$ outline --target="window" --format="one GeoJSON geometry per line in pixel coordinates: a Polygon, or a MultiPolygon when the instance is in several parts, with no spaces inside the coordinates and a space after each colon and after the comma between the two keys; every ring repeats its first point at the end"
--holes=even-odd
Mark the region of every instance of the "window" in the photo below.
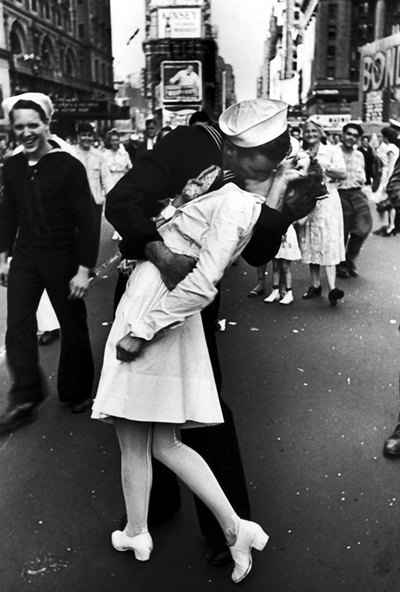
{"type": "Polygon", "coordinates": [[[44,17],[44,18],[49,20],[51,15],[50,12],[50,8],[48,0],[45,0],[42,5],[42,14],[44,17]]]}
{"type": "Polygon", "coordinates": [[[73,54],[71,50],[67,50],[64,62],[65,74],[70,77],[74,77],[76,73],[75,72],[75,59],[73,54]]]}
{"type": "Polygon", "coordinates": [[[43,66],[48,69],[52,68],[53,64],[54,56],[54,50],[51,42],[50,41],[49,37],[46,36],[43,41],[42,44],[41,51],[41,55],[40,55],[43,66]]]}
{"type": "Polygon", "coordinates": [[[9,36],[9,42],[11,53],[14,55],[21,55],[25,54],[26,50],[26,37],[25,32],[22,26],[18,21],[14,21],[9,36]]]}
{"type": "Polygon", "coordinates": [[[37,0],[31,0],[31,9],[33,12],[37,12],[38,9],[37,0]]]}
{"type": "Polygon", "coordinates": [[[337,35],[337,31],[336,26],[334,26],[330,25],[328,29],[328,39],[331,40],[336,40],[337,35]]]}
{"type": "Polygon", "coordinates": [[[80,39],[84,38],[85,34],[85,28],[84,24],[80,23],[78,27],[78,34],[80,39]]]}
{"type": "Polygon", "coordinates": [[[334,78],[335,76],[335,67],[333,65],[329,65],[327,69],[327,78],[334,78]]]}
{"type": "Polygon", "coordinates": [[[336,20],[337,18],[337,4],[335,3],[330,3],[328,6],[328,19],[331,20],[336,20]]]}
{"type": "Polygon", "coordinates": [[[333,45],[328,45],[327,52],[327,53],[328,58],[335,58],[336,56],[336,47],[333,45]]]}

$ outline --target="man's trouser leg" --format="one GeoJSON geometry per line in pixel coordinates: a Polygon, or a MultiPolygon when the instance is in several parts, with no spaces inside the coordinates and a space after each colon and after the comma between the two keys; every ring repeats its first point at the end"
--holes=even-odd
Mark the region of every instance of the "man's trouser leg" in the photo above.
{"type": "MultiPolygon", "coordinates": [[[[351,203],[349,192],[346,190],[338,190],[339,194],[343,213],[344,241],[344,247],[346,251],[349,238],[350,230],[352,224],[353,210],[351,203]]],[[[342,261],[339,265],[340,268],[346,268],[346,262],[342,261]]]]}
{"type": "Polygon", "coordinates": [[[25,256],[17,253],[11,263],[8,281],[7,296],[7,321],[6,342],[7,360],[12,380],[12,384],[9,395],[9,402],[10,406],[31,402],[37,404],[44,399],[44,388],[39,367],[38,355],[37,332],[36,312],[43,289],[43,285],[33,258],[29,254],[25,256]]]}
{"type": "Polygon", "coordinates": [[[53,306],[60,324],[61,332],[60,358],[59,362],[57,383],[59,399],[63,402],[78,403],[93,396],[92,392],[94,373],[94,367],[87,323],[86,305],[83,299],[69,299],[69,282],[78,270],[77,260],[73,253],[56,251],[48,254],[43,253],[40,258],[40,271],[51,302],[53,306]]]}
{"type": "MultiPolygon", "coordinates": [[[[245,476],[232,412],[226,403],[220,398],[224,419],[224,423],[218,426],[182,430],[182,440],[194,449],[206,460],[237,513],[243,518],[248,519],[250,515],[250,506],[245,476]]],[[[216,340],[216,326],[219,303],[219,293],[217,299],[203,310],[202,317],[207,344],[218,390],[221,392],[221,375],[216,340]]],[[[201,530],[208,542],[216,546],[224,544],[225,538],[219,525],[214,517],[208,509],[196,496],[195,501],[201,530]]]]}
{"type": "Polygon", "coordinates": [[[358,256],[363,244],[370,233],[372,228],[372,218],[369,205],[368,200],[364,193],[360,190],[354,190],[351,195],[352,206],[353,210],[352,223],[349,230],[350,234],[346,251],[346,259],[348,266],[354,269],[355,267],[355,261],[358,256]]]}

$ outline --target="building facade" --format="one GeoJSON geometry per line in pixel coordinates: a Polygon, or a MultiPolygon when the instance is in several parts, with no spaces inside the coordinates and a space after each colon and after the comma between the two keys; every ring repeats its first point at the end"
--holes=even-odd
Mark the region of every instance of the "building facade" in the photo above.
{"type": "Polygon", "coordinates": [[[315,32],[315,17],[318,5],[318,0],[275,0],[269,19],[267,36],[264,47],[264,56],[258,86],[259,95],[283,100],[292,106],[301,110],[301,106],[305,103],[305,87],[311,83],[311,72],[314,56],[315,32]]]}
{"type": "MultiPolygon", "coordinates": [[[[9,69],[9,89],[12,95],[27,91],[40,91],[49,94],[59,107],[59,117],[66,117],[74,111],[78,102],[98,101],[96,110],[107,109],[114,95],[111,38],[110,11],[109,0],[2,0],[5,48],[8,53],[9,69]]],[[[88,102],[88,118],[95,115],[88,102]]],[[[100,118],[101,113],[97,113],[95,117],[100,118]]]]}
{"type": "Polygon", "coordinates": [[[359,92],[361,46],[371,42],[376,38],[393,32],[400,22],[400,2],[375,0],[275,0],[268,31],[262,75],[259,86],[260,92],[287,101],[298,115],[313,114],[318,115],[323,125],[340,128],[345,121],[360,117],[361,111],[359,92]]]}
{"type": "Polygon", "coordinates": [[[145,39],[143,46],[145,57],[145,66],[144,87],[147,104],[148,114],[156,114],[162,123],[174,126],[186,122],[191,113],[204,108],[213,118],[219,114],[224,104],[230,104],[234,95],[234,78],[231,66],[223,61],[218,54],[217,36],[211,22],[211,11],[210,0],[145,0],[146,14],[145,39]]]}

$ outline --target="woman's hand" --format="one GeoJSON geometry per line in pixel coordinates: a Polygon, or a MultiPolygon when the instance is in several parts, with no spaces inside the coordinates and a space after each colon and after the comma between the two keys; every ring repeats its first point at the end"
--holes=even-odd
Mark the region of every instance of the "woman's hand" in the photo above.
{"type": "Polygon", "coordinates": [[[69,283],[70,291],[69,297],[72,299],[80,299],[85,297],[87,293],[91,280],[89,269],[85,267],[80,266],[75,276],[71,279],[69,283]]]}
{"type": "Polygon", "coordinates": [[[116,350],[116,356],[119,361],[124,362],[130,362],[137,358],[141,353],[145,345],[146,341],[142,338],[136,337],[129,333],[117,341],[116,350]]]}

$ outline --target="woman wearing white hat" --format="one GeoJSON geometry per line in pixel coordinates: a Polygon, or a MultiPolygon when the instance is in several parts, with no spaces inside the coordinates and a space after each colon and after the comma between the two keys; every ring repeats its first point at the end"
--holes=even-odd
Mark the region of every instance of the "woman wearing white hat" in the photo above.
{"type": "Polygon", "coordinates": [[[78,414],[90,405],[94,370],[83,299],[90,284],[90,271],[97,259],[98,242],[91,194],[85,170],[77,159],[65,151],[54,146],[50,138],[49,125],[53,110],[50,98],[42,93],[25,93],[5,100],[2,105],[9,116],[14,135],[22,147],[21,151],[8,159],[4,165],[4,194],[0,206],[0,283],[8,288],[8,304],[6,340],[7,358],[13,381],[8,408],[0,418],[0,433],[10,432],[35,419],[37,407],[45,397],[45,389],[38,363],[35,314],[42,292],[46,289],[61,326],[61,350],[57,382],[59,398],[78,414]],[[8,257],[12,253],[12,262],[8,265],[8,257]]]}
{"type": "Polygon", "coordinates": [[[154,544],[148,530],[147,517],[152,478],[152,455],[180,477],[214,514],[224,532],[235,566],[231,577],[236,584],[249,574],[252,564],[251,549],[264,549],[269,537],[258,524],[240,518],[226,497],[210,468],[199,454],[181,442],[178,429],[222,423],[223,419],[199,313],[217,294],[216,286],[226,269],[238,256],[248,243],[264,202],[263,192],[268,191],[270,200],[275,204],[283,197],[289,180],[299,176],[296,171],[283,170],[275,175],[275,184],[271,179],[278,164],[289,151],[290,143],[286,120],[286,104],[272,101],[256,100],[243,102],[229,108],[220,118],[220,126],[229,139],[225,150],[226,164],[233,169],[248,191],[230,183],[218,190],[201,196],[178,207],[171,219],[158,228],[165,245],[174,252],[193,257],[196,261],[195,267],[174,289],[168,291],[157,268],[149,261],[139,262],[130,276],[126,291],[118,307],[115,320],[108,339],[98,391],[93,407],[93,418],[114,423],[119,441],[122,460],[122,483],[127,513],[126,529],[112,533],[112,546],[119,551],[133,551],[139,561],[149,560],[154,544]]]}

